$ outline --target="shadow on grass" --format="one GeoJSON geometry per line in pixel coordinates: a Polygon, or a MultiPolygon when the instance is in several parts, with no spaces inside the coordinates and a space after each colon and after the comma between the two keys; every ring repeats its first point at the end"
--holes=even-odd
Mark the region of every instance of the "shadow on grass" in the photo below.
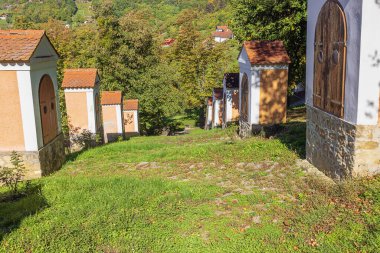
{"type": "Polygon", "coordinates": [[[306,122],[293,122],[285,124],[284,123],[282,131],[278,133],[275,137],[281,141],[283,143],[290,149],[296,152],[301,159],[305,159],[306,157],[306,122]]]}
{"type": "Polygon", "coordinates": [[[64,165],[67,163],[75,161],[79,155],[80,155],[84,152],[88,150],[89,149],[82,149],[79,151],[73,152],[66,155],[66,159],[64,165]]]}
{"type": "Polygon", "coordinates": [[[31,216],[48,207],[48,203],[42,193],[42,185],[38,184],[33,185],[27,184],[25,188],[16,195],[12,195],[8,192],[0,193],[0,242],[3,240],[4,236],[10,233],[19,227],[23,219],[27,217],[31,216]]]}

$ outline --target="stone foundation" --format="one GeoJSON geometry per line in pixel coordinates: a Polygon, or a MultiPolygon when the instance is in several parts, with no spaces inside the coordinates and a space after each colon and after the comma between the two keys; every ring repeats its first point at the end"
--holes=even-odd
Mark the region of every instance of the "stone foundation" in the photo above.
{"type": "MultiPolygon", "coordinates": [[[[64,139],[63,134],[61,134],[54,139],[54,140],[44,147],[37,151],[16,151],[21,157],[26,168],[25,179],[34,179],[51,174],[52,172],[56,171],[61,168],[65,160],[64,139]]],[[[0,152],[0,166],[11,166],[10,161],[11,151],[9,152],[0,152]]]]}
{"type": "Polygon", "coordinates": [[[247,138],[252,136],[252,126],[248,123],[241,120],[239,122],[239,134],[241,138],[247,138]]]}
{"type": "Polygon", "coordinates": [[[307,160],[331,178],[338,180],[361,176],[373,175],[380,172],[380,130],[379,126],[355,126],[323,111],[313,107],[307,106],[307,131],[306,152],[307,160]]]}

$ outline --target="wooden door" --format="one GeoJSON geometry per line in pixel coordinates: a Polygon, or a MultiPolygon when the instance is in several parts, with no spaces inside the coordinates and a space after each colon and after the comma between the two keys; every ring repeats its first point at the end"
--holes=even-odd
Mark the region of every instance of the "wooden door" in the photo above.
{"type": "Polygon", "coordinates": [[[248,117],[249,107],[248,102],[249,104],[249,85],[248,78],[246,74],[244,74],[242,81],[242,85],[241,104],[241,120],[245,121],[243,122],[248,122],[248,117]]]}
{"type": "Polygon", "coordinates": [[[42,77],[40,84],[39,91],[40,110],[42,127],[43,141],[44,145],[47,144],[55,138],[58,134],[57,108],[56,99],[53,82],[49,76],[47,75],[42,77]]]}
{"type": "Polygon", "coordinates": [[[344,113],[344,97],[345,79],[346,57],[347,26],[344,11],[337,1],[333,0],[328,0],[322,8],[317,22],[315,34],[314,67],[314,76],[313,99],[314,106],[319,108],[338,117],[343,117],[344,113]]]}

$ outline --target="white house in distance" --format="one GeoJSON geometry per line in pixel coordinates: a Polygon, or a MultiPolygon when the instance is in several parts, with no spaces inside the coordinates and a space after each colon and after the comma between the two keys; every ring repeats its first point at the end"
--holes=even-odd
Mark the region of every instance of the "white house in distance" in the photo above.
{"type": "Polygon", "coordinates": [[[205,129],[208,130],[212,128],[213,114],[213,97],[208,97],[206,100],[206,112],[205,125],[205,129]]]}
{"type": "Polygon", "coordinates": [[[97,69],[92,68],[90,69],[65,69],[62,87],[64,90],[68,120],[69,125],[72,131],[74,131],[80,134],[84,131],[88,131],[94,134],[102,134],[102,122],[101,115],[100,94],[99,87],[100,79],[98,75],[97,69]]]}
{"type": "Polygon", "coordinates": [[[127,137],[139,135],[139,101],[136,99],[131,99],[127,100],[124,100],[123,107],[123,114],[124,124],[125,134],[127,137]]]}
{"type": "Polygon", "coordinates": [[[240,68],[240,88],[239,92],[240,96],[240,134],[244,137],[251,135],[252,132],[259,131],[264,126],[286,123],[287,98],[288,78],[288,68],[290,63],[290,59],[282,41],[245,41],[238,59],[240,68]]]}
{"type": "Polygon", "coordinates": [[[122,103],[122,91],[102,91],[101,94],[102,113],[103,119],[104,139],[105,143],[116,141],[120,137],[124,138],[124,126],[123,122],[122,103]]]}
{"type": "Polygon", "coordinates": [[[220,43],[228,40],[233,38],[233,33],[228,27],[228,26],[223,25],[225,26],[217,26],[215,32],[212,33],[212,37],[214,38],[215,42],[216,42],[220,43]]]}
{"type": "Polygon", "coordinates": [[[307,117],[307,142],[306,155],[308,160],[327,175],[337,180],[358,176],[363,176],[376,174],[380,172],[380,115],[379,111],[380,55],[380,22],[378,22],[380,14],[380,1],[356,0],[324,0],[318,1],[308,0],[307,68],[306,93],[307,117]]]}
{"type": "Polygon", "coordinates": [[[223,88],[214,88],[213,91],[213,103],[212,110],[213,108],[212,119],[212,127],[217,127],[221,126],[223,122],[222,117],[223,119],[223,88]]]}
{"type": "Polygon", "coordinates": [[[238,73],[227,73],[224,75],[223,84],[223,100],[224,104],[223,109],[224,107],[223,118],[223,127],[227,126],[229,122],[235,122],[239,121],[239,78],[240,74],[238,73]]]}
{"type": "Polygon", "coordinates": [[[0,166],[10,166],[10,151],[16,151],[22,158],[27,170],[26,179],[37,178],[48,174],[60,168],[65,160],[64,139],[61,128],[61,119],[59,107],[59,101],[57,77],[57,61],[59,57],[56,51],[43,30],[0,30],[0,117],[1,121],[0,128],[0,166]]]}

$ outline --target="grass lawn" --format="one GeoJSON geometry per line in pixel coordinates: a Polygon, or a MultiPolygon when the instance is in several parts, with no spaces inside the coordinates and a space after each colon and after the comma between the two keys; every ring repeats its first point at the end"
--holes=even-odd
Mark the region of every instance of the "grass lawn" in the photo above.
{"type": "MultiPolygon", "coordinates": [[[[0,252],[295,252],[375,252],[380,246],[380,178],[363,179],[334,185],[323,177],[313,175],[304,168],[299,158],[304,155],[305,124],[301,118],[292,117],[293,121],[286,125],[281,133],[270,139],[255,137],[245,140],[231,141],[226,131],[220,130],[204,131],[196,128],[188,135],[172,137],[139,137],[123,142],[107,145],[71,156],[63,169],[53,175],[33,182],[34,187],[26,197],[13,201],[0,201],[0,252]]],[[[290,112],[297,115],[301,110],[290,112]]]]}

